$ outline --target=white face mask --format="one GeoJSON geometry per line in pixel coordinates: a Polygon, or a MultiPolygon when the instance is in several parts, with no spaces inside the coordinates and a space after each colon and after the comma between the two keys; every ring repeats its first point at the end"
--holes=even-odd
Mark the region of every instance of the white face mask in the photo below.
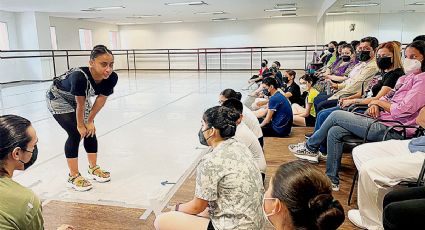
{"type": "MultiPolygon", "coordinates": [[[[277,212],[276,213],[274,209],[270,214],[268,214],[266,213],[265,208],[265,200],[279,200],[276,198],[265,198],[264,196],[263,201],[263,213],[265,218],[270,225],[275,229],[277,228],[273,225],[273,224],[269,219],[269,217],[276,214],[277,212]]],[[[278,213],[280,211],[279,209],[278,213]]]]}
{"type": "Polygon", "coordinates": [[[406,75],[412,74],[413,73],[415,74],[421,72],[421,62],[415,59],[411,59],[406,58],[403,62],[403,67],[406,75]]]}
{"type": "Polygon", "coordinates": [[[306,91],[307,91],[307,85],[305,84],[300,84],[300,88],[301,92],[306,91]]]}

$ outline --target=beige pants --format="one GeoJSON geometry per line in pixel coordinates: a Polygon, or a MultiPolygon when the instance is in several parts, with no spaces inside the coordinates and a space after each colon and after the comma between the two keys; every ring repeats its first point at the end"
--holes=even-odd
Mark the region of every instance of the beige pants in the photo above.
{"type": "Polygon", "coordinates": [[[409,180],[416,181],[425,157],[425,153],[419,152],[411,153],[408,148],[408,144],[411,140],[390,140],[388,141],[364,144],[353,149],[353,158],[359,172],[358,189],[358,205],[363,224],[369,229],[383,229],[382,224],[382,208],[384,195],[393,189],[391,188],[396,185],[401,181],[409,180]]]}

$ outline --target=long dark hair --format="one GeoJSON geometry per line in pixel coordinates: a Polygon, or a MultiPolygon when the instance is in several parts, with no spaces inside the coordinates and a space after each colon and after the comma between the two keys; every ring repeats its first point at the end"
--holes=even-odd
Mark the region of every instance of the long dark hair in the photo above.
{"type": "Polygon", "coordinates": [[[8,154],[12,152],[14,148],[18,147],[22,148],[26,148],[26,147],[31,140],[31,137],[28,135],[27,130],[31,125],[30,121],[26,119],[16,115],[5,115],[0,117],[0,177],[8,173],[4,169],[4,161],[8,154]]]}
{"type": "Polygon", "coordinates": [[[345,217],[343,208],[339,201],[335,200],[332,195],[331,182],[327,177],[312,165],[301,161],[294,161],[281,165],[276,172],[272,182],[273,186],[272,197],[277,198],[285,204],[288,209],[294,225],[295,229],[318,230],[330,230],[337,229],[344,221],[345,217]]]}
{"type": "Polygon", "coordinates": [[[105,54],[109,54],[113,56],[113,55],[112,51],[107,48],[106,46],[102,45],[96,45],[92,50],[90,56],[90,60],[93,60],[99,56],[105,54]]]}
{"type": "Polygon", "coordinates": [[[236,129],[236,122],[235,118],[240,116],[241,115],[235,111],[237,110],[233,110],[222,106],[215,106],[205,111],[203,115],[203,119],[209,128],[215,127],[214,128],[218,130],[219,130],[220,135],[223,139],[227,139],[232,137],[235,135],[236,129]]]}

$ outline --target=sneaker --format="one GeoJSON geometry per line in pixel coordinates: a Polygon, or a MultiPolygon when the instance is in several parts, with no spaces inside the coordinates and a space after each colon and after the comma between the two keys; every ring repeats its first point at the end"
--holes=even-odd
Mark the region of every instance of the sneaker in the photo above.
{"type": "Polygon", "coordinates": [[[307,140],[315,133],[306,133],[305,136],[306,141],[307,140]]]}
{"type": "Polygon", "coordinates": [[[289,145],[288,147],[291,152],[293,152],[296,157],[300,159],[306,160],[312,163],[318,163],[319,161],[319,156],[318,152],[314,152],[307,149],[305,142],[303,143],[301,143],[293,145],[289,145]]]}
{"type": "Polygon", "coordinates": [[[110,178],[110,173],[102,170],[97,164],[96,166],[92,167],[89,166],[88,173],[88,178],[92,180],[94,180],[98,182],[102,183],[110,181],[111,177],[110,178]]]}
{"type": "Polygon", "coordinates": [[[359,210],[355,209],[351,209],[353,210],[349,210],[347,214],[349,220],[357,227],[363,229],[367,229],[362,222],[362,219],[359,210]]]}
{"type": "Polygon", "coordinates": [[[67,187],[72,188],[77,191],[87,191],[91,189],[92,189],[92,185],[88,180],[83,177],[82,177],[80,173],[77,174],[79,175],[73,176],[69,176],[67,183],[67,187]]]}
{"type": "Polygon", "coordinates": [[[319,160],[321,160],[322,161],[327,159],[327,153],[323,153],[319,151],[319,160]]]}
{"type": "Polygon", "coordinates": [[[340,188],[339,184],[336,184],[332,183],[332,190],[335,191],[339,191],[340,189],[340,188]]]}
{"type": "Polygon", "coordinates": [[[293,153],[297,153],[300,150],[304,149],[306,144],[306,142],[301,142],[297,144],[292,144],[288,145],[288,149],[293,153]]]}

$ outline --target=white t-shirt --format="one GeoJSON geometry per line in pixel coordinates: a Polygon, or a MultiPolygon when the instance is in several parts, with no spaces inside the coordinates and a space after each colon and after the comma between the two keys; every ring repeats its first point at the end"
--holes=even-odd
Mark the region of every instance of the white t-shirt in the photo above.
{"type": "Polygon", "coordinates": [[[258,139],[248,127],[242,122],[237,127],[236,132],[234,138],[241,143],[245,145],[249,149],[252,154],[254,160],[258,167],[262,173],[265,173],[266,169],[266,162],[264,154],[258,139]]]}
{"type": "Polygon", "coordinates": [[[257,138],[257,139],[263,137],[263,135],[261,127],[257,117],[256,116],[253,111],[250,110],[247,106],[243,105],[244,106],[243,111],[243,117],[242,121],[254,134],[257,138]]]}

